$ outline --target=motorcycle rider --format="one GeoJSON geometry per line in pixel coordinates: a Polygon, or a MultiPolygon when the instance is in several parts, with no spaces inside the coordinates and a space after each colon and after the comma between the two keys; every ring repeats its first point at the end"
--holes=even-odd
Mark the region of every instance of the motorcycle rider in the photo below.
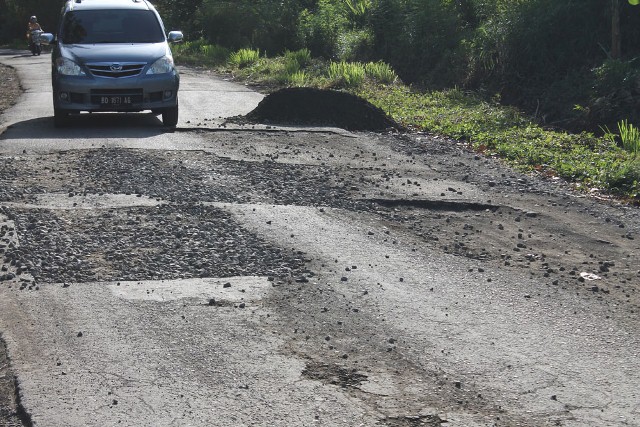
{"type": "Polygon", "coordinates": [[[31,43],[31,32],[35,30],[43,30],[37,20],[37,16],[31,16],[28,23],[28,30],[26,34],[30,45],[31,43]]]}
{"type": "Polygon", "coordinates": [[[35,43],[36,42],[33,38],[32,32],[37,31],[42,32],[42,28],[38,22],[36,16],[31,16],[28,23],[28,30],[26,34],[29,48],[34,55],[40,55],[41,48],[39,44],[35,43]]]}

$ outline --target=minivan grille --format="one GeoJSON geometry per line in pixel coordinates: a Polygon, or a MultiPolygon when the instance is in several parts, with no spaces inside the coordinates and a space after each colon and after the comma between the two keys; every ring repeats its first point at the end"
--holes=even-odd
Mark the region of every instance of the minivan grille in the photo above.
{"type": "Polygon", "coordinates": [[[131,77],[139,75],[142,71],[146,64],[142,63],[127,63],[123,64],[117,63],[98,63],[94,64],[87,64],[87,66],[93,75],[103,77],[116,78],[131,77]]]}

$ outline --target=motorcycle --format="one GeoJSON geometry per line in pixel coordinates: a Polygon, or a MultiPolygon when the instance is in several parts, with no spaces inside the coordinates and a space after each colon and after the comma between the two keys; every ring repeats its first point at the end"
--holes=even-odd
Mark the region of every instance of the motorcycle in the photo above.
{"type": "Polygon", "coordinates": [[[40,35],[44,32],[41,30],[33,30],[30,32],[29,49],[32,53],[32,55],[40,55],[42,50],[40,35]]]}

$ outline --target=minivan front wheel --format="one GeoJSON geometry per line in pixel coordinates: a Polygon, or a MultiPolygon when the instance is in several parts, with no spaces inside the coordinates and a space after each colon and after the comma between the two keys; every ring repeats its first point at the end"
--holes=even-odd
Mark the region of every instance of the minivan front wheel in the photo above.
{"type": "Polygon", "coordinates": [[[54,108],[54,127],[59,128],[67,126],[69,122],[69,114],[67,111],[56,108],[54,108]]]}
{"type": "Polygon", "coordinates": [[[176,127],[178,120],[178,104],[177,101],[175,106],[162,110],[162,119],[164,126],[171,127],[176,127]]]}

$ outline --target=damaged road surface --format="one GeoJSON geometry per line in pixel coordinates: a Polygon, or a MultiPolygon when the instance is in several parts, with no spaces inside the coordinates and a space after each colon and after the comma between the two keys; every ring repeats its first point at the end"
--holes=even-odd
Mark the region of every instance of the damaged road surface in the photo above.
{"type": "Polygon", "coordinates": [[[0,329],[9,357],[0,359],[0,376],[15,376],[15,396],[3,396],[0,424],[38,426],[250,426],[640,426],[640,262],[638,209],[584,197],[558,181],[518,174],[494,160],[478,156],[452,141],[424,134],[353,132],[338,128],[225,121],[252,112],[264,97],[240,86],[188,69],[182,70],[181,118],[176,132],[167,132],[154,115],[81,115],[70,129],[53,130],[46,59],[4,55],[0,61],[15,67],[27,92],[0,119],[6,128],[0,137],[0,329]]]}

